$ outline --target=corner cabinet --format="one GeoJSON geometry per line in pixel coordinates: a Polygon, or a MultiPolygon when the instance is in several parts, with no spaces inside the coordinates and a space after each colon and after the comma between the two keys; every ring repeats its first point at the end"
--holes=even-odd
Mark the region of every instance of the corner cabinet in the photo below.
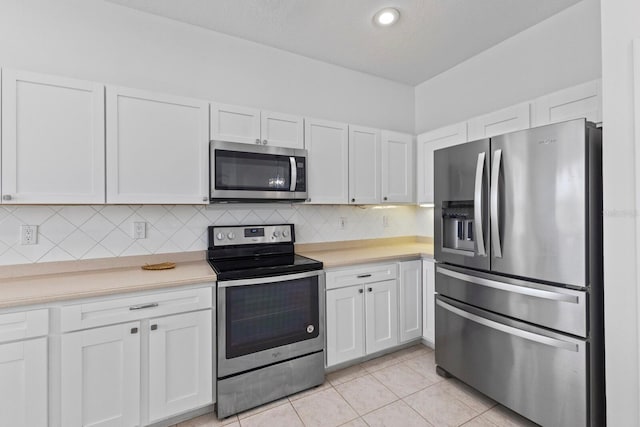
{"type": "Polygon", "coordinates": [[[382,185],[381,194],[383,203],[410,203],[415,201],[414,192],[414,184],[415,180],[414,171],[414,150],[413,135],[383,130],[381,133],[381,177],[382,185]]]}
{"type": "Polygon", "coordinates": [[[381,176],[380,172],[381,168],[380,131],[377,129],[349,125],[349,204],[377,204],[381,202],[381,176]]]}
{"type": "Polygon", "coordinates": [[[349,195],[349,141],[347,124],[307,118],[305,122],[305,147],[308,152],[308,202],[314,204],[347,204],[349,195]]]}
{"type": "Polygon", "coordinates": [[[417,185],[417,203],[421,204],[426,203],[434,203],[434,150],[467,142],[467,123],[463,122],[424,133],[417,137],[417,163],[416,167],[417,185]]]}
{"type": "Polygon", "coordinates": [[[304,119],[300,116],[262,110],[241,106],[211,103],[210,130],[211,139],[242,143],[268,145],[292,148],[303,148],[304,142],[304,119]]]}
{"type": "Polygon", "coordinates": [[[0,315],[0,425],[15,427],[44,427],[48,425],[48,356],[47,352],[48,316],[48,310],[40,309],[0,315]]]}
{"type": "Polygon", "coordinates": [[[212,291],[210,287],[106,299],[58,307],[61,327],[60,349],[61,353],[60,386],[60,425],[67,427],[86,426],[145,425],[205,406],[213,403],[213,354],[215,350],[212,344],[212,291]]]}
{"type": "Polygon", "coordinates": [[[120,204],[207,204],[209,199],[208,177],[209,105],[203,101],[116,87],[107,87],[106,105],[107,131],[107,203],[120,204]]]}
{"type": "Polygon", "coordinates": [[[105,188],[104,149],[105,145],[104,86],[96,83],[13,70],[2,69],[2,175],[1,182],[3,204],[99,204],[105,202],[105,188]]]}

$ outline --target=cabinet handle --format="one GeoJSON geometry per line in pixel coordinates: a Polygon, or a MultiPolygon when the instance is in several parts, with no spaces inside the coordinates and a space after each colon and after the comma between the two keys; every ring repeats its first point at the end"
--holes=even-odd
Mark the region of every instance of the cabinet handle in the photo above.
{"type": "Polygon", "coordinates": [[[370,274],[365,274],[357,275],[357,278],[365,278],[370,277],[373,275],[369,273],[370,274]]]}
{"type": "Polygon", "coordinates": [[[202,201],[205,202],[209,201],[209,198],[207,196],[203,196],[203,197],[202,201]]]}
{"type": "Polygon", "coordinates": [[[136,327],[132,328],[131,329],[131,334],[136,334],[138,332],[138,328],[136,327]]]}
{"type": "Polygon", "coordinates": [[[389,200],[388,199],[385,195],[384,200],[385,201],[389,200]]]}
{"type": "Polygon", "coordinates": [[[12,196],[7,194],[2,196],[2,200],[7,201],[8,201],[12,200],[12,196]]]}
{"type": "Polygon", "coordinates": [[[151,308],[158,307],[159,304],[157,303],[151,303],[147,304],[137,305],[131,306],[130,305],[129,310],[137,310],[151,308]]]}
{"type": "Polygon", "coordinates": [[[262,142],[263,145],[267,145],[267,143],[268,143],[266,139],[265,138],[262,142]]]}
{"type": "Polygon", "coordinates": [[[355,198],[353,198],[352,197],[351,202],[355,202],[355,198]]]}
{"type": "Polygon", "coordinates": [[[259,138],[258,137],[255,141],[256,144],[261,144],[261,142],[259,138]]]}
{"type": "Polygon", "coordinates": [[[156,324],[154,324],[150,326],[150,328],[153,332],[153,330],[157,330],[158,329],[158,325],[156,324]]]}
{"type": "Polygon", "coordinates": [[[358,290],[360,292],[358,293],[363,293],[364,292],[362,288],[358,290]]]}
{"type": "Polygon", "coordinates": [[[372,288],[370,286],[368,289],[368,292],[372,292],[372,288]]]}

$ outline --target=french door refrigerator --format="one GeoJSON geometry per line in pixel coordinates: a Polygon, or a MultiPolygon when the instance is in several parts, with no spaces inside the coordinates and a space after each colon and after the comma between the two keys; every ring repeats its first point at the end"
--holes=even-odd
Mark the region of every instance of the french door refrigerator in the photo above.
{"type": "Polygon", "coordinates": [[[603,320],[601,130],[581,119],[511,133],[438,150],[434,153],[435,195],[436,321],[435,354],[438,367],[520,414],[543,426],[604,426],[604,342],[603,320]]]}

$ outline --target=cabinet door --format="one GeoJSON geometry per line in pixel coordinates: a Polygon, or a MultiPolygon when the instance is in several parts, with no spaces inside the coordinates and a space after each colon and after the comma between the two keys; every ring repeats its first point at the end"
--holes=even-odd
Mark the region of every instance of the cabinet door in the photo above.
{"type": "Polygon", "coordinates": [[[30,340],[0,345],[0,426],[29,427],[47,426],[48,422],[47,405],[48,386],[47,375],[47,338],[30,340]]]}
{"type": "Polygon", "coordinates": [[[417,188],[417,202],[421,204],[430,204],[434,203],[434,150],[467,142],[467,123],[464,122],[441,128],[421,134],[417,138],[417,162],[416,166],[417,188]]]}
{"type": "Polygon", "coordinates": [[[602,121],[602,106],[601,83],[600,79],[568,88],[536,99],[532,104],[532,126],[539,126],[583,117],[592,122],[599,123],[602,121]]]}
{"type": "Polygon", "coordinates": [[[365,316],[366,342],[366,353],[369,354],[392,347],[398,344],[398,317],[397,294],[397,280],[386,281],[365,285],[365,306],[366,312],[365,316]]]}
{"type": "Polygon", "coordinates": [[[212,354],[214,350],[212,346],[212,328],[211,309],[150,320],[149,347],[149,421],[154,422],[188,410],[197,408],[212,403],[212,354]]]}
{"type": "Polygon", "coordinates": [[[62,425],[66,427],[85,426],[102,427],[139,425],[140,419],[140,344],[139,321],[124,324],[93,329],[62,335],[61,370],[61,406],[62,425]]]}
{"type": "Polygon", "coordinates": [[[107,87],[107,203],[201,204],[208,202],[208,104],[202,101],[157,94],[130,89],[107,87]]]}
{"type": "Polygon", "coordinates": [[[381,131],[381,161],[382,199],[383,203],[409,203],[414,201],[414,145],[412,135],[388,131],[381,131]]]}
{"type": "Polygon", "coordinates": [[[399,292],[399,309],[400,331],[400,342],[404,342],[421,337],[423,320],[422,309],[422,262],[419,260],[402,262],[399,265],[400,269],[399,292]]]}
{"type": "Polygon", "coordinates": [[[422,275],[423,283],[423,338],[432,345],[435,343],[435,270],[433,260],[423,260],[422,265],[423,271],[422,275]]]}
{"type": "Polygon", "coordinates": [[[364,337],[364,297],[362,285],[326,291],[327,317],[326,323],[327,331],[327,367],[364,356],[365,352],[364,337]]]}
{"type": "Polygon", "coordinates": [[[347,204],[349,187],[348,182],[349,161],[348,130],[348,125],[344,124],[313,119],[305,119],[305,147],[308,151],[308,192],[309,198],[308,202],[322,204],[347,204]]]}
{"type": "Polygon", "coordinates": [[[211,104],[210,134],[212,140],[216,140],[234,142],[254,144],[261,142],[260,127],[260,110],[241,106],[218,104],[211,104]]]}
{"type": "Polygon", "coordinates": [[[379,130],[375,129],[349,125],[349,201],[353,204],[378,204],[381,200],[380,193],[381,188],[380,134],[379,130]]]}
{"type": "Polygon", "coordinates": [[[104,182],[105,178],[104,163],[104,86],[95,83],[4,69],[2,77],[2,199],[4,204],[50,204],[105,203],[104,182]]]}
{"type": "Polygon", "coordinates": [[[262,143],[265,145],[302,149],[304,146],[304,117],[274,112],[261,111],[261,131],[262,143]]]}
{"type": "Polygon", "coordinates": [[[468,121],[468,133],[469,141],[480,139],[515,131],[526,129],[530,128],[530,107],[529,103],[523,103],[514,106],[474,118],[468,121]]]}

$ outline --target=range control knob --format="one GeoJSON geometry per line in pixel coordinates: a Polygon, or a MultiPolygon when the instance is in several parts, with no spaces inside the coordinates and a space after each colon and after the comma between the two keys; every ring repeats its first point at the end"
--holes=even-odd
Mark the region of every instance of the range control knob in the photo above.
{"type": "Polygon", "coordinates": [[[227,235],[228,239],[230,240],[234,240],[235,238],[235,233],[231,232],[230,231],[227,235]]]}
{"type": "Polygon", "coordinates": [[[289,231],[286,229],[282,231],[282,235],[285,239],[286,238],[289,236],[289,231]]]}
{"type": "Polygon", "coordinates": [[[276,238],[278,238],[280,235],[280,231],[276,230],[273,232],[273,236],[276,238]]]}
{"type": "Polygon", "coordinates": [[[224,233],[220,232],[218,234],[217,232],[216,238],[219,240],[224,240],[225,236],[224,233]]]}

